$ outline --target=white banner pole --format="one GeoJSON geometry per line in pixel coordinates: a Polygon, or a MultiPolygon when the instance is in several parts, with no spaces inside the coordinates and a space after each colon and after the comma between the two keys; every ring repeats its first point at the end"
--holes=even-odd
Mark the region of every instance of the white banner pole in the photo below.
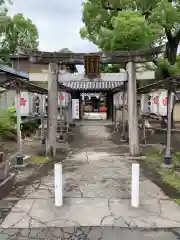
{"type": "Polygon", "coordinates": [[[58,163],[54,164],[54,177],[55,193],[55,206],[58,207],[62,206],[63,204],[63,190],[62,175],[62,165],[61,163],[58,163]]]}
{"type": "Polygon", "coordinates": [[[139,207],[139,170],[140,172],[139,164],[135,163],[133,164],[132,165],[132,180],[131,178],[132,183],[131,196],[131,203],[132,207],[137,207],[135,208],[139,207]]]}

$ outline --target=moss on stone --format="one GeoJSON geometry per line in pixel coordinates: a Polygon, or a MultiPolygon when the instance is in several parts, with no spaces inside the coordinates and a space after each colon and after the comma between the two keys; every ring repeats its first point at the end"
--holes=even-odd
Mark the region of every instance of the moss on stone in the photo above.
{"type": "Polygon", "coordinates": [[[36,165],[40,165],[45,164],[49,162],[50,162],[50,158],[41,156],[33,156],[32,158],[31,156],[30,162],[31,164],[36,165]]]}

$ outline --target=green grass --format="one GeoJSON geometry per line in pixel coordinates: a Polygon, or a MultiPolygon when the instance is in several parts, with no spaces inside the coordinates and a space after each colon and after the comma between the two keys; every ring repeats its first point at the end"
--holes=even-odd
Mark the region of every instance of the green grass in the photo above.
{"type": "MultiPolygon", "coordinates": [[[[150,152],[146,154],[146,159],[144,160],[145,162],[151,170],[156,171],[160,176],[163,182],[167,183],[169,185],[175,189],[180,194],[180,154],[179,152],[173,153],[172,157],[173,161],[173,168],[170,169],[164,168],[163,169],[160,165],[163,163],[164,159],[164,151],[158,151],[160,152],[155,151],[157,152],[150,152]]],[[[180,199],[172,199],[179,204],[180,204],[180,199]]]]}
{"type": "Polygon", "coordinates": [[[180,199],[171,199],[174,201],[178,204],[180,205],[180,199]]]}
{"type": "Polygon", "coordinates": [[[40,165],[45,164],[49,162],[50,162],[50,158],[41,156],[33,156],[32,158],[31,156],[30,162],[31,164],[36,165],[40,165]]]}

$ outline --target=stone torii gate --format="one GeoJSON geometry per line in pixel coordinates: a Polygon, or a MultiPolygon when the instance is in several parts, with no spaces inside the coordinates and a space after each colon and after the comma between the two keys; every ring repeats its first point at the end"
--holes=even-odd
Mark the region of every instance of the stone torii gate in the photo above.
{"type": "Polygon", "coordinates": [[[61,83],[58,79],[59,71],[59,64],[67,64],[84,65],[85,56],[100,56],[100,63],[107,64],[122,64],[126,66],[127,75],[128,81],[128,113],[129,135],[129,147],[131,156],[140,156],[139,141],[138,127],[137,104],[136,74],[136,63],[143,63],[152,61],[155,58],[161,53],[164,52],[164,46],[159,46],[161,47],[157,47],[145,50],[133,51],[107,52],[82,53],[72,53],[50,52],[46,52],[29,50],[24,52],[29,55],[29,61],[38,64],[49,64],[48,92],[48,103],[49,107],[48,122],[48,151],[52,150],[54,156],[55,152],[56,139],[57,117],[57,96],[58,82],[61,83]]]}

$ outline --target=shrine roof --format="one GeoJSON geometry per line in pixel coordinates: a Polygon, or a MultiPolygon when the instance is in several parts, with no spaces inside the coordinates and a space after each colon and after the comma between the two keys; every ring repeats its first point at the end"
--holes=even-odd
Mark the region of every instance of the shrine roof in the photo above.
{"type": "Polygon", "coordinates": [[[1,83],[1,77],[0,80],[0,87],[1,87],[8,90],[14,90],[19,89],[21,91],[27,91],[35,93],[43,94],[47,94],[48,92],[48,90],[37,85],[30,83],[29,81],[18,78],[5,81],[2,81],[1,83]]]}
{"type": "MultiPolygon", "coordinates": [[[[18,60],[25,60],[29,62],[30,62],[29,59],[29,55],[25,54],[21,54],[17,55],[11,55],[10,54],[9,59],[13,61],[18,60]]],[[[68,66],[68,67],[71,71],[72,72],[78,72],[78,71],[75,64],[71,63],[66,63],[68,64],[64,64],[67,66],[68,66]]]]}
{"type": "Polygon", "coordinates": [[[0,64],[0,72],[3,72],[9,74],[9,75],[25,79],[29,80],[29,74],[25,72],[20,71],[5,65],[0,64]]]}
{"type": "Polygon", "coordinates": [[[8,66],[2,65],[0,63],[0,87],[9,90],[16,90],[16,89],[43,94],[45,94],[47,93],[47,89],[41,87],[36,85],[29,82],[29,74],[25,72],[19,71],[15,69],[8,66]]]}
{"type": "Polygon", "coordinates": [[[173,88],[173,89],[177,90],[175,89],[180,89],[180,78],[178,75],[177,77],[173,76],[171,77],[169,77],[163,80],[158,81],[154,83],[144,86],[138,89],[137,90],[138,94],[143,94],[153,91],[157,90],[161,88],[168,89],[169,85],[169,83],[171,83],[173,88]]]}
{"type": "Polygon", "coordinates": [[[62,82],[62,84],[66,87],[73,89],[71,90],[84,91],[104,91],[113,90],[115,88],[124,86],[124,82],[122,81],[96,81],[92,80],[94,81],[78,81],[66,82],[62,82]]]}

